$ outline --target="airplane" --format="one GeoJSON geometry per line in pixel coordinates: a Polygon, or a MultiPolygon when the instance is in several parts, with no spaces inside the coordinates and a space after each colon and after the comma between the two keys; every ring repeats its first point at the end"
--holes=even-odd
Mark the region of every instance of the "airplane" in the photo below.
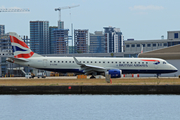
{"type": "Polygon", "coordinates": [[[42,70],[58,72],[65,73],[69,72],[70,73],[92,75],[91,78],[95,78],[96,75],[102,75],[106,77],[106,75],[110,75],[112,79],[113,78],[120,78],[122,74],[137,74],[141,73],[148,74],[157,74],[157,76],[164,73],[169,73],[176,72],[179,70],[178,69],[164,60],[163,59],[155,58],[118,58],[90,57],[45,57],[36,53],[34,53],[18,35],[17,33],[11,32],[9,34],[14,55],[14,57],[11,57],[7,58],[7,61],[10,62],[42,70]]]}

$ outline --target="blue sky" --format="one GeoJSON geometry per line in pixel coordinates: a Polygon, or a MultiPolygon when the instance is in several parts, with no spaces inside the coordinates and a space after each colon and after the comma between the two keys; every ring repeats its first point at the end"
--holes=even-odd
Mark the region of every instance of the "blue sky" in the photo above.
{"type": "Polygon", "coordinates": [[[179,4],[180,6],[180,0],[0,0],[0,8],[29,8],[31,12],[27,13],[10,13],[0,12],[0,24],[5,25],[6,32],[15,32],[21,35],[29,35],[29,21],[41,20],[45,21],[49,21],[50,26],[57,26],[58,17],[59,13],[53,9],[66,6],[81,5],[75,8],[62,10],[61,15],[62,20],[65,22],[65,28],[70,29],[71,21],[74,25],[74,29],[89,29],[89,32],[93,33],[95,31],[102,31],[104,27],[110,26],[120,28],[124,36],[124,39],[134,38],[136,40],[142,40],[161,39],[161,36],[164,35],[164,38],[167,38],[167,31],[171,31],[180,30],[180,15],[179,13],[180,9],[179,4]]]}

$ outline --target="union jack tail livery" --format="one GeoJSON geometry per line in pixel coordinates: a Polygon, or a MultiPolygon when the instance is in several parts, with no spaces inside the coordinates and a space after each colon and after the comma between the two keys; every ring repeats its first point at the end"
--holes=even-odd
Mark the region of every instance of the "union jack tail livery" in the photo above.
{"type": "Polygon", "coordinates": [[[40,55],[37,54],[32,51],[31,50],[26,44],[17,34],[18,33],[10,32],[9,34],[11,42],[12,48],[14,54],[14,58],[22,58],[27,59],[31,57],[37,57],[39,56],[40,58],[40,55]]]}

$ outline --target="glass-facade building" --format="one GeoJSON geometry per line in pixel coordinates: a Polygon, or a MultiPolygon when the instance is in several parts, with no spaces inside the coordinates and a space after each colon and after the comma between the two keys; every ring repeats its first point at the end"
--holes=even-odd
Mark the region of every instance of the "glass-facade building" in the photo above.
{"type": "Polygon", "coordinates": [[[49,54],[50,52],[50,48],[49,33],[49,21],[30,21],[30,47],[33,52],[40,54],[49,54]]]}
{"type": "Polygon", "coordinates": [[[106,53],[106,50],[107,48],[104,35],[102,31],[95,31],[94,35],[93,33],[90,33],[90,53],[106,53]]]}
{"type": "Polygon", "coordinates": [[[53,32],[54,36],[53,40],[54,38],[52,45],[53,46],[54,46],[53,50],[55,51],[51,51],[54,53],[52,54],[68,54],[69,53],[68,38],[68,33],[69,29],[54,29],[53,32]]]}
{"type": "Polygon", "coordinates": [[[83,29],[75,29],[74,32],[74,53],[88,53],[88,30],[87,29],[81,30],[83,29]]]}
{"type": "Polygon", "coordinates": [[[49,29],[49,34],[50,48],[50,54],[55,54],[54,51],[55,45],[54,34],[54,30],[59,28],[56,26],[50,26],[49,29]]]}
{"type": "Polygon", "coordinates": [[[114,53],[123,52],[123,38],[122,31],[121,33],[119,28],[111,27],[104,27],[104,34],[107,47],[107,53],[114,53]]]}
{"type": "Polygon", "coordinates": [[[5,33],[5,25],[0,25],[0,35],[4,35],[5,33]]]}

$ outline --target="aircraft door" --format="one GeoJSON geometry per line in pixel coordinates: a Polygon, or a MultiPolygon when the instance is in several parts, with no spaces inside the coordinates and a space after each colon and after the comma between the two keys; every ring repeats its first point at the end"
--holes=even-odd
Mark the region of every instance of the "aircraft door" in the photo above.
{"type": "Polygon", "coordinates": [[[43,59],[43,64],[45,68],[47,65],[47,59],[43,59]]]}

